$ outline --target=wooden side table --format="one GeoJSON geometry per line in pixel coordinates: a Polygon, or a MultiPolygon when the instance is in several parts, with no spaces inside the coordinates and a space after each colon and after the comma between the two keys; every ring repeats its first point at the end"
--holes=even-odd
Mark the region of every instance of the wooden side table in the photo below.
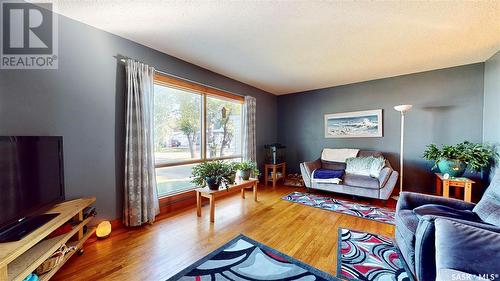
{"type": "Polygon", "coordinates": [[[471,202],[472,192],[472,184],[476,182],[464,177],[456,178],[451,178],[445,179],[441,173],[435,173],[436,177],[436,193],[445,197],[449,197],[449,186],[456,187],[464,187],[464,201],[471,202]]]}
{"type": "Polygon", "coordinates": [[[265,185],[267,186],[269,181],[273,182],[272,183],[273,189],[276,185],[276,182],[282,179],[284,180],[286,176],[286,162],[282,162],[284,163],[274,164],[265,164],[265,185]],[[281,167],[281,176],[278,177],[277,172],[281,167]],[[269,170],[272,170],[272,175],[270,179],[269,177],[270,175],[269,170]]]}
{"type": "Polygon", "coordinates": [[[197,216],[201,218],[201,198],[204,197],[210,199],[210,222],[214,222],[215,218],[215,199],[220,195],[226,194],[229,191],[241,190],[241,196],[244,200],[245,196],[245,189],[253,188],[253,193],[254,201],[257,202],[257,193],[258,179],[250,179],[241,183],[229,186],[228,190],[224,188],[217,190],[211,190],[207,187],[201,188],[195,188],[196,193],[197,207],[197,216]]]}

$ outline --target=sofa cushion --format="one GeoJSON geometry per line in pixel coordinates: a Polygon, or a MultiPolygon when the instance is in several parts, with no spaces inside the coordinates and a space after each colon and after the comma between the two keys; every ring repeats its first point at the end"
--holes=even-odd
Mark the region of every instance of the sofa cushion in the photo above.
{"type": "Polygon", "coordinates": [[[370,176],[372,158],[368,157],[355,157],[353,158],[348,158],[346,161],[346,173],[360,175],[366,176],[370,176]]]}
{"type": "Polygon", "coordinates": [[[386,162],[384,158],[380,157],[373,157],[370,168],[370,175],[371,177],[378,178],[380,175],[381,171],[384,167],[386,162]]]}
{"type": "Polygon", "coordinates": [[[469,210],[461,210],[455,209],[450,207],[437,204],[425,204],[414,209],[413,211],[419,218],[426,215],[430,215],[443,217],[460,219],[470,221],[478,222],[482,222],[478,215],[473,212],[469,210]]]}
{"type": "Polygon", "coordinates": [[[357,157],[371,157],[369,156],[376,157],[383,157],[383,156],[382,152],[378,151],[360,150],[358,153],[357,157]]]}
{"type": "Polygon", "coordinates": [[[325,169],[338,170],[345,170],[346,166],[346,163],[337,162],[333,162],[329,161],[321,160],[321,168],[325,169]]]}
{"type": "Polygon", "coordinates": [[[500,226],[500,168],[498,168],[488,188],[484,194],[482,198],[478,203],[473,209],[473,210],[484,222],[492,224],[496,226],[500,226]]]}
{"type": "MultiPolygon", "coordinates": [[[[455,221],[444,219],[437,219],[435,222],[436,268],[439,276],[443,279],[443,270],[452,269],[476,275],[481,274],[498,274],[500,268],[499,264],[500,258],[500,233],[483,229],[455,221]]],[[[460,279],[463,280],[473,280],[471,279],[460,279]]]]}
{"type": "Polygon", "coordinates": [[[350,174],[346,173],[344,176],[344,184],[346,185],[359,187],[375,189],[379,189],[380,188],[378,179],[373,178],[369,176],[350,174]]]}
{"type": "Polygon", "coordinates": [[[337,162],[341,162],[344,163],[348,157],[349,158],[355,157],[358,155],[359,149],[355,149],[343,148],[340,149],[324,148],[321,155],[321,159],[327,161],[337,162]]]}
{"type": "Polygon", "coordinates": [[[378,178],[381,170],[385,165],[385,161],[383,158],[370,156],[371,157],[360,157],[348,158],[346,161],[346,173],[368,176],[378,178]]]}

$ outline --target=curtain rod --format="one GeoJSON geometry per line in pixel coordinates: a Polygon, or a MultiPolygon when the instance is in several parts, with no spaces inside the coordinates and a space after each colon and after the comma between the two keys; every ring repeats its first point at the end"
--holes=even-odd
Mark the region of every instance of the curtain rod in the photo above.
{"type": "MultiPolygon", "coordinates": [[[[225,92],[239,96],[244,97],[244,95],[227,90],[216,87],[210,85],[182,77],[166,72],[158,70],[155,67],[155,72],[160,74],[169,76],[174,78],[193,83],[201,85],[207,87],[217,90],[225,92]]],[[[144,62],[129,57],[121,56],[113,56],[116,58],[121,62],[125,64],[127,59],[131,59],[142,63],[144,62]]]]}

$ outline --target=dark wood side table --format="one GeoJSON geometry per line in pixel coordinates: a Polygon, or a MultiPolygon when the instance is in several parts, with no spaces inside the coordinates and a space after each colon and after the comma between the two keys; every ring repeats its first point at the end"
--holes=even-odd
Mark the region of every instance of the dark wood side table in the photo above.
{"type": "Polygon", "coordinates": [[[273,189],[276,185],[276,182],[283,179],[284,180],[286,176],[286,162],[282,162],[284,163],[274,164],[265,164],[265,184],[267,187],[268,183],[268,182],[272,182],[273,189]],[[281,175],[278,177],[277,173],[278,169],[281,169],[281,175]],[[272,175],[270,175],[269,170],[273,171],[272,172],[272,175]]]}
{"type": "Polygon", "coordinates": [[[456,178],[451,177],[447,179],[444,178],[443,174],[439,173],[435,173],[436,177],[436,193],[445,197],[449,197],[449,186],[456,187],[464,187],[464,201],[471,202],[472,192],[472,184],[476,182],[464,177],[456,178]]]}

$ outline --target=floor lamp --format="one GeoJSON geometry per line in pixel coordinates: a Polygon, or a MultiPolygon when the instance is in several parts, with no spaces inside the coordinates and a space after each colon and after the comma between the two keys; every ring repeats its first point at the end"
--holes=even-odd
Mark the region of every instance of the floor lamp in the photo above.
{"type": "MultiPolygon", "coordinates": [[[[403,161],[404,153],[404,132],[405,114],[412,109],[412,105],[398,105],[393,107],[395,110],[401,113],[401,124],[400,155],[400,192],[398,193],[402,193],[403,189],[403,177],[404,165],[403,161]]],[[[400,196],[393,196],[392,198],[398,201],[399,197],[400,196]]]]}

